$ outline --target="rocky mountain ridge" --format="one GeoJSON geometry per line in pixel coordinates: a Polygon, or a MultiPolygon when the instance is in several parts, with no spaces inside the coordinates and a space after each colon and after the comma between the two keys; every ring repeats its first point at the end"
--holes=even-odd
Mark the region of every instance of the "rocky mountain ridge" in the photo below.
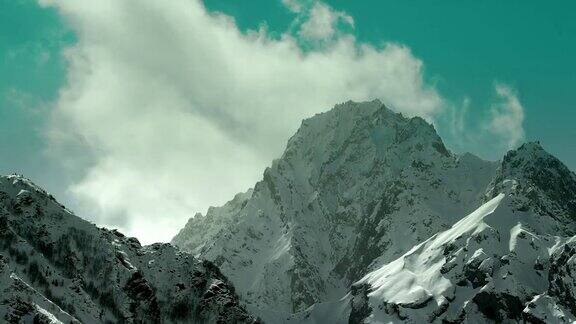
{"type": "Polygon", "coordinates": [[[0,321],[11,323],[118,323],[257,323],[256,318],[249,315],[239,303],[234,288],[212,263],[200,260],[167,244],[157,244],[142,247],[136,239],[127,237],[118,232],[100,228],[73,215],[43,190],[21,176],[0,176],[0,321]]]}

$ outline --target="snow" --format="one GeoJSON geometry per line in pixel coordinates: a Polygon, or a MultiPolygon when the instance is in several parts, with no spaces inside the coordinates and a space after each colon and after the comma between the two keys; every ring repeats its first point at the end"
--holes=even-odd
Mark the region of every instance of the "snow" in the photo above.
{"type": "Polygon", "coordinates": [[[63,322],[62,322],[56,318],[53,314],[36,304],[34,305],[37,311],[45,316],[48,320],[50,324],[63,324],[63,322]]]}
{"type": "MultiPolygon", "coordinates": [[[[367,283],[371,285],[373,291],[368,295],[375,299],[379,299],[398,304],[421,303],[433,297],[439,305],[444,300],[444,296],[452,286],[449,280],[443,277],[440,271],[446,261],[443,252],[443,247],[453,242],[463,235],[475,235],[482,232],[487,226],[482,220],[496,209],[504,197],[504,194],[500,194],[454,225],[448,230],[437,235],[415,247],[400,258],[375,271],[368,274],[358,282],[358,284],[367,283]]],[[[474,259],[484,252],[480,249],[475,251],[470,259],[474,259]]]]}
{"type": "Polygon", "coordinates": [[[511,208],[515,186],[511,186],[507,194],[501,193],[455,224],[448,230],[440,233],[421,243],[399,258],[368,274],[354,285],[368,284],[370,288],[368,296],[373,313],[366,319],[366,323],[382,323],[400,318],[409,322],[418,322],[438,316],[450,320],[458,318],[464,309],[469,322],[490,320],[491,313],[483,313],[481,293],[493,294],[492,299],[496,300],[503,294],[514,296],[522,305],[524,315],[514,313],[508,309],[503,309],[500,316],[519,319],[523,316],[535,316],[551,322],[572,318],[571,314],[558,304],[563,302],[546,294],[550,283],[546,274],[553,254],[562,246],[574,240],[542,233],[529,232],[522,222],[530,224],[537,215],[524,214],[520,215],[511,208]],[[384,303],[400,306],[398,315],[386,309],[378,308],[384,303]],[[535,294],[541,297],[531,300],[535,294]],[[468,280],[468,283],[461,284],[462,280],[468,280]],[[430,298],[436,302],[430,303],[430,298]]]}

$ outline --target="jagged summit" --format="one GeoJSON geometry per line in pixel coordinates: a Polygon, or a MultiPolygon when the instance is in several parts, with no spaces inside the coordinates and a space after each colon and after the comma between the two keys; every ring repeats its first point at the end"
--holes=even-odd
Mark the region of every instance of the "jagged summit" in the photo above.
{"type": "Polygon", "coordinates": [[[279,168],[289,165],[307,177],[313,183],[325,181],[336,175],[347,177],[344,173],[352,172],[351,176],[355,181],[381,171],[399,173],[414,160],[419,166],[430,165],[429,161],[447,159],[453,162],[454,158],[447,149],[432,125],[419,117],[407,118],[389,109],[378,100],[359,103],[350,101],[336,106],[330,111],[319,114],[304,121],[301,127],[289,141],[282,158],[273,164],[272,169],[279,168]]]}
{"type": "MultiPolygon", "coordinates": [[[[310,146],[315,146],[318,151],[314,152],[319,159],[325,156],[321,155],[329,148],[336,151],[351,144],[366,141],[370,145],[380,149],[380,153],[384,153],[387,146],[412,140],[420,141],[421,145],[430,144],[442,154],[446,156],[450,155],[433,126],[420,117],[405,118],[401,113],[395,113],[378,100],[357,103],[352,101],[337,105],[331,110],[314,116],[303,121],[301,126],[294,136],[289,140],[284,156],[290,155],[294,150],[311,150],[310,146]]],[[[362,148],[361,146],[351,148],[362,148]]]]}
{"type": "Polygon", "coordinates": [[[513,175],[521,174],[530,180],[537,181],[544,187],[544,178],[551,178],[558,182],[563,187],[576,182],[576,174],[568,169],[561,161],[549,153],[541,146],[539,142],[527,142],[515,150],[511,150],[504,156],[502,165],[503,171],[506,175],[515,176],[513,175]],[[562,178],[564,181],[560,181],[562,178]]]}
{"type": "Polygon", "coordinates": [[[561,231],[576,235],[576,174],[568,169],[562,162],[548,152],[537,142],[530,142],[522,145],[517,149],[509,151],[504,157],[490,192],[494,195],[501,190],[501,184],[507,179],[515,179],[515,202],[518,210],[532,210],[538,213],[552,218],[558,221],[561,231]]]}

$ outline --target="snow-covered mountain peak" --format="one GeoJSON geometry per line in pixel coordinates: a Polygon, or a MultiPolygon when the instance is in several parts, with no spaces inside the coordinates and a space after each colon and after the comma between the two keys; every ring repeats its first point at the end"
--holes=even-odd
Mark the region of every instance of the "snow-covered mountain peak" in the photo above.
{"type": "Polygon", "coordinates": [[[514,175],[517,173],[522,172],[529,176],[538,176],[540,172],[544,172],[544,169],[548,169],[553,172],[570,174],[567,180],[574,180],[574,174],[568,170],[566,166],[555,157],[547,152],[540,144],[539,142],[527,142],[516,149],[510,151],[504,156],[502,165],[505,170],[505,174],[514,175]]]}
{"type": "Polygon", "coordinates": [[[554,188],[557,191],[565,191],[573,194],[576,193],[576,174],[570,170],[558,159],[549,153],[537,142],[529,142],[522,145],[518,148],[507,153],[502,160],[501,173],[503,178],[515,178],[529,182],[538,187],[551,193],[554,188]]]}
{"type": "Polygon", "coordinates": [[[488,198],[503,191],[503,185],[506,180],[514,180],[516,184],[513,199],[517,211],[532,211],[540,215],[552,218],[563,234],[576,234],[576,175],[571,171],[558,159],[544,150],[538,142],[531,142],[522,145],[518,149],[509,151],[504,157],[496,176],[488,190],[488,198]]]}
{"type": "Polygon", "coordinates": [[[382,158],[385,153],[391,146],[401,144],[405,146],[416,145],[418,150],[422,150],[429,144],[443,155],[450,155],[432,125],[419,117],[406,118],[402,114],[393,112],[378,100],[358,103],[350,101],[337,105],[330,111],[318,114],[303,121],[301,126],[294,136],[289,140],[286,151],[283,158],[288,158],[297,152],[310,154],[309,158],[323,159],[327,160],[332,159],[344,149],[350,147],[359,151],[365,149],[376,150],[379,154],[375,156],[382,158]]]}
{"type": "Polygon", "coordinates": [[[343,294],[350,283],[360,278],[374,262],[386,262],[406,251],[415,244],[454,223],[460,215],[473,211],[498,167],[495,163],[469,157],[460,158],[448,151],[432,125],[419,117],[407,118],[390,110],[378,101],[360,103],[347,102],[306,120],[289,142],[283,155],[265,170],[262,181],[258,182],[251,193],[217,208],[210,209],[206,216],[196,217],[174,238],[173,243],[215,262],[233,282],[251,309],[274,309],[285,314],[304,309],[313,304],[343,294]]]}

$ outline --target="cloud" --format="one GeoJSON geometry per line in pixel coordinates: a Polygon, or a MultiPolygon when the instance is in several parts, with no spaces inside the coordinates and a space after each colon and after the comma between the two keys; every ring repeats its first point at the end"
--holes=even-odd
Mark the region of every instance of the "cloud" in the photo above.
{"type": "Polygon", "coordinates": [[[523,125],[524,117],[524,109],[516,91],[508,85],[501,83],[496,83],[493,88],[495,99],[481,104],[473,102],[469,97],[465,97],[461,102],[455,103],[445,100],[443,112],[435,116],[434,122],[438,130],[449,147],[457,152],[471,151],[485,158],[495,160],[501,158],[503,153],[518,146],[525,139],[525,133],[523,125]]]}
{"type": "Polygon", "coordinates": [[[80,215],[88,215],[98,224],[118,227],[148,243],[168,240],[196,212],[223,203],[259,180],[265,167],[282,152],[286,142],[304,119],[350,99],[359,101],[380,98],[400,112],[432,118],[441,110],[443,100],[434,88],[423,81],[423,63],[405,46],[391,43],[378,47],[360,43],[351,35],[344,33],[333,34],[333,41],[318,49],[302,51],[297,38],[288,31],[278,39],[269,37],[264,29],[245,32],[240,31],[231,17],[206,11],[200,1],[190,0],[157,1],[153,0],[107,0],[91,1],[57,0],[41,2],[56,7],[77,34],[78,42],[65,52],[68,63],[68,83],[61,91],[50,125],[51,152],[79,176],[69,190],[83,205],[80,215]]]}
{"type": "Polygon", "coordinates": [[[514,149],[524,138],[524,131],[523,127],[524,115],[524,109],[515,91],[505,84],[499,83],[495,85],[495,90],[501,102],[493,105],[491,109],[491,118],[488,127],[489,131],[498,136],[504,144],[507,149],[514,149]]]}
{"type": "Polygon", "coordinates": [[[328,5],[320,2],[316,2],[309,11],[307,19],[301,24],[300,28],[299,35],[306,39],[313,40],[325,40],[333,38],[336,34],[337,30],[339,24],[343,23],[354,28],[354,22],[353,18],[344,12],[336,11],[328,5]]]}
{"type": "Polygon", "coordinates": [[[301,0],[282,0],[282,4],[291,11],[295,13],[299,13],[303,10],[304,6],[304,5],[301,0]]]}
{"type": "Polygon", "coordinates": [[[346,28],[342,29],[344,27],[350,29],[354,29],[354,19],[345,12],[336,10],[330,6],[320,1],[304,0],[282,0],[283,5],[291,12],[297,14],[292,26],[296,28],[296,33],[302,41],[308,42],[312,42],[312,45],[324,45],[328,43],[346,32],[346,28]]]}

